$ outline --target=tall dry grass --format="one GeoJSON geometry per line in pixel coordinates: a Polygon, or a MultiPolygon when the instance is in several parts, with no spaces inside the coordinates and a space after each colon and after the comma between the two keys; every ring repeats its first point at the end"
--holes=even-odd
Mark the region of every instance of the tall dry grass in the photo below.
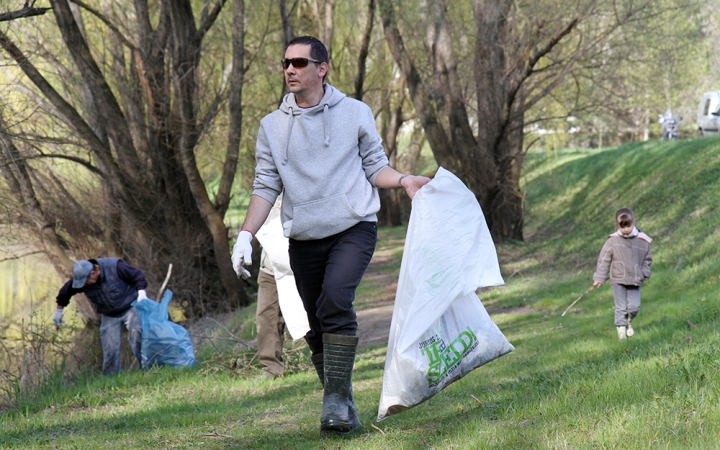
{"type": "Polygon", "coordinates": [[[23,319],[18,323],[4,322],[0,327],[0,372],[0,413],[11,412],[21,412],[30,409],[34,410],[58,393],[73,385],[82,373],[98,373],[102,363],[102,354],[97,329],[93,327],[55,327],[51,321],[37,314],[32,314],[27,320],[23,319]]]}

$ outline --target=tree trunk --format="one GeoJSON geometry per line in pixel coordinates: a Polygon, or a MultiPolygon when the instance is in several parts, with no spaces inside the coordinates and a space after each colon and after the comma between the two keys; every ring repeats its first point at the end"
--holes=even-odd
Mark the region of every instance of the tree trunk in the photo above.
{"type": "MultiPolygon", "coordinates": [[[[428,35],[433,71],[432,95],[428,90],[428,83],[421,76],[412,59],[406,50],[394,16],[394,10],[389,0],[380,0],[380,7],[386,39],[394,57],[401,69],[417,114],[438,164],[451,171],[468,184],[482,206],[493,236],[497,238],[506,237],[491,225],[499,222],[492,217],[497,208],[489,208],[489,199],[494,197],[493,192],[498,191],[496,175],[499,175],[493,155],[495,141],[489,141],[479,144],[473,133],[461,93],[457,67],[447,26],[442,8],[434,8],[435,22],[428,35]]],[[[477,121],[481,124],[485,119],[481,113],[483,120],[477,121]]]]}
{"type": "Polygon", "coordinates": [[[434,106],[432,97],[428,91],[425,83],[406,50],[399,30],[396,21],[392,4],[389,0],[379,0],[379,8],[381,12],[386,39],[392,54],[399,66],[404,76],[416,112],[438,163],[447,169],[457,174],[461,168],[461,162],[453,155],[451,138],[440,123],[434,106]]]}
{"type": "Polygon", "coordinates": [[[369,0],[365,27],[360,51],[358,55],[358,68],[354,84],[355,91],[354,96],[356,99],[362,101],[364,93],[364,84],[366,72],[366,63],[369,52],[370,39],[371,39],[374,21],[375,4],[375,0],[369,0]]]}
{"type": "Polygon", "coordinates": [[[229,206],[232,186],[237,168],[242,130],[243,109],[242,104],[242,96],[245,70],[244,65],[244,44],[245,26],[244,0],[233,0],[232,50],[232,67],[230,77],[230,90],[228,106],[230,119],[228,131],[228,141],[226,155],[217,195],[215,201],[215,207],[223,218],[229,206]]]}
{"type": "Polygon", "coordinates": [[[403,163],[398,165],[403,168],[406,173],[428,175],[420,173],[420,168],[418,167],[418,163],[421,157],[421,154],[425,139],[421,124],[420,124],[415,121],[415,125],[411,134],[409,147],[403,163]]]}
{"type": "Polygon", "coordinates": [[[512,98],[507,89],[507,83],[503,78],[508,61],[502,44],[507,38],[507,19],[511,5],[506,2],[489,2],[474,0],[474,11],[476,38],[475,61],[475,76],[478,110],[478,117],[483,118],[478,123],[478,154],[484,156],[488,168],[492,169],[479,174],[479,184],[471,185],[471,189],[475,192],[485,213],[491,233],[495,239],[508,238],[522,240],[523,207],[519,184],[523,153],[523,110],[520,104],[520,98],[512,98]]]}
{"type": "MultiPolygon", "coordinates": [[[[294,32],[290,18],[290,12],[287,6],[287,0],[277,0],[281,20],[282,30],[282,45],[281,54],[279,55],[279,59],[284,59],[284,53],[290,41],[295,37],[294,32]]],[[[283,97],[290,91],[285,81],[284,74],[281,74],[280,81],[281,79],[281,86],[280,97],[278,100],[278,106],[282,101],[283,97]]]]}
{"type": "Polygon", "coordinates": [[[335,0],[325,0],[324,5],[324,21],[323,32],[321,36],[322,41],[326,47],[329,55],[331,58],[332,52],[332,43],[334,32],[334,14],[335,0]]]}
{"type": "Polygon", "coordinates": [[[513,14],[516,3],[499,0],[472,0],[475,29],[475,42],[473,71],[477,113],[472,121],[468,114],[468,105],[473,106],[470,98],[465,96],[466,87],[462,82],[453,48],[453,42],[446,16],[447,6],[445,0],[428,0],[422,11],[427,23],[418,24],[426,30],[426,47],[428,55],[410,55],[404,45],[391,0],[378,0],[388,45],[404,76],[416,111],[438,164],[453,172],[469,186],[482,206],[491,233],[498,242],[504,239],[522,239],[523,213],[523,198],[519,187],[520,171],[523,159],[523,129],[525,112],[557,87],[580,56],[607,37],[619,25],[612,23],[585,44],[568,49],[568,55],[555,55],[559,61],[546,58],[577,26],[592,11],[591,4],[577,6],[578,15],[566,17],[556,21],[541,20],[518,23],[518,14],[513,14]],[[428,59],[429,75],[423,76],[414,61],[424,62],[428,59]],[[544,67],[536,69],[541,61],[544,67]]]}
{"type": "Polygon", "coordinates": [[[200,44],[194,24],[194,19],[190,2],[176,0],[171,9],[171,21],[174,38],[174,65],[173,78],[178,100],[180,138],[179,147],[182,163],[192,194],[202,217],[212,236],[214,254],[222,282],[231,304],[235,306],[246,306],[249,302],[233,269],[229,251],[229,243],[227,229],[220,214],[210,200],[195,159],[194,149],[197,144],[199,134],[196,108],[197,100],[197,67],[200,56],[200,44]]]}
{"type": "MultiPolygon", "coordinates": [[[[396,99],[397,105],[393,108],[389,103],[379,115],[382,119],[381,134],[384,144],[384,148],[385,152],[388,157],[390,165],[400,171],[403,169],[397,166],[397,158],[398,154],[397,147],[398,135],[403,122],[402,110],[403,96],[401,95],[396,99]]],[[[395,189],[380,189],[381,204],[381,208],[378,214],[378,224],[382,226],[397,226],[401,225],[405,222],[407,217],[405,213],[410,208],[406,208],[401,199],[406,196],[401,188],[395,189]]]]}
{"type": "MultiPolygon", "coordinates": [[[[243,82],[243,1],[235,0],[236,23],[233,32],[233,92],[230,99],[231,126],[225,162],[215,205],[211,202],[195,159],[197,143],[208,121],[197,120],[200,106],[198,72],[203,38],[215,21],[226,1],[209,3],[196,27],[190,1],[160,1],[152,10],[144,0],[134,1],[135,26],[117,26],[100,12],[78,3],[81,7],[101,19],[111,37],[111,70],[98,65],[67,0],[52,0],[51,5],[67,51],[81,76],[82,84],[78,90],[86,93],[84,98],[67,100],[52,86],[13,42],[0,29],[0,46],[12,58],[69,127],[68,133],[92,154],[90,161],[74,158],[102,178],[98,185],[105,189],[103,197],[93,193],[92,199],[103,199],[107,211],[104,238],[107,249],[143,270],[150,283],[161,280],[169,263],[174,263],[173,291],[188,305],[186,312],[201,314],[207,310],[248,304],[248,299],[232,268],[227,231],[223,221],[237,164],[242,117],[240,88],[243,82]],[[131,37],[123,36],[124,31],[136,33],[131,37]],[[93,117],[87,121],[78,111],[93,117]]],[[[84,252],[99,250],[87,244],[87,230],[67,230],[80,245],[69,250],[82,257],[97,257],[84,252]]],[[[95,220],[99,213],[84,204],[77,216],[95,220]]]]}

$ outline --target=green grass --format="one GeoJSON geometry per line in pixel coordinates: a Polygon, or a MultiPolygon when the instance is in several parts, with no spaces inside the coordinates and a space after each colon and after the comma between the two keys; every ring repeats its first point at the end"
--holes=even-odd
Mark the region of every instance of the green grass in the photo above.
{"type": "MultiPolygon", "coordinates": [[[[0,448],[218,448],[336,448],[359,449],[463,448],[534,449],[648,448],[693,449],[720,448],[720,335],[718,325],[720,226],[720,139],[707,138],[675,142],[634,144],[602,150],[565,150],[550,158],[542,151],[528,154],[524,179],[527,200],[526,241],[505,243],[498,248],[507,285],[483,291],[480,296],[500,328],[517,350],[472,372],[420,406],[375,423],[386,348],[363,349],[358,355],[354,377],[355,394],[364,429],[350,438],[320,439],[318,432],[322,395],[305,353],[284,379],[255,382],[256,369],[232,370],[227,363],[232,352],[223,347],[214,353],[203,348],[197,369],[186,370],[153,370],[106,378],[84,378],[71,387],[56,389],[23,410],[0,415],[0,448]],[[613,231],[613,212],[624,205],[635,209],[639,227],[653,238],[653,277],[642,290],[642,309],[634,324],[637,335],[621,343],[614,334],[612,293],[607,285],[588,293],[564,318],[560,313],[590,285],[596,259],[606,235],[613,231]]],[[[383,270],[398,271],[404,229],[380,229],[379,251],[385,256],[383,270]]],[[[363,282],[358,292],[358,305],[369,308],[382,287],[363,282]]],[[[248,328],[239,321],[229,328],[235,331],[248,328]]]]}

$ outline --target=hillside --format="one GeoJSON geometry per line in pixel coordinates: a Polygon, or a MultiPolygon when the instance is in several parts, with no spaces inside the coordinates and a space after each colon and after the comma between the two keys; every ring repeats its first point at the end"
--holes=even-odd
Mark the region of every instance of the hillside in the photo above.
{"type": "MultiPolygon", "coordinates": [[[[23,403],[19,412],[0,415],[0,448],[206,448],[210,449],[281,448],[337,448],[360,449],[413,448],[671,448],[694,449],[717,448],[720,431],[720,335],[718,331],[718,277],[720,270],[720,139],[706,138],[674,142],[650,142],[600,150],[566,150],[550,155],[537,151],[527,155],[524,178],[526,198],[525,242],[509,242],[498,247],[506,285],[479,293],[484,305],[517,350],[478,369],[418,407],[375,423],[386,347],[382,344],[365,346],[358,355],[354,377],[355,396],[364,429],[350,438],[320,439],[318,429],[323,395],[305,349],[288,345],[289,374],[282,379],[257,382],[252,354],[229,337],[252,338],[252,308],[219,320],[226,329],[206,325],[205,332],[218,340],[198,339],[198,368],[190,370],[156,369],[100,379],[85,378],[71,386],[52,385],[37,401],[23,403]],[[612,294],[607,284],[585,296],[564,318],[560,313],[590,285],[598,252],[612,227],[613,212],[624,205],[635,210],[639,227],[653,238],[653,277],[642,290],[642,309],[634,323],[636,335],[621,343],[614,334],[612,294]]],[[[404,229],[381,229],[378,251],[357,295],[358,314],[380,308],[388,315],[388,290],[400,267],[404,229]]]]}

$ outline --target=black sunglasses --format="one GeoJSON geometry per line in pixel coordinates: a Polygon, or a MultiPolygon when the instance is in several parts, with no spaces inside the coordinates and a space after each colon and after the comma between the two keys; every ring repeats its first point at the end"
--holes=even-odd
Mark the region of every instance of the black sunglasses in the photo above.
{"type": "Polygon", "coordinates": [[[303,68],[307,66],[309,62],[317,63],[321,63],[323,62],[318,60],[307,58],[291,58],[289,59],[283,59],[281,62],[284,69],[288,69],[291,64],[296,68],[303,68]]]}

